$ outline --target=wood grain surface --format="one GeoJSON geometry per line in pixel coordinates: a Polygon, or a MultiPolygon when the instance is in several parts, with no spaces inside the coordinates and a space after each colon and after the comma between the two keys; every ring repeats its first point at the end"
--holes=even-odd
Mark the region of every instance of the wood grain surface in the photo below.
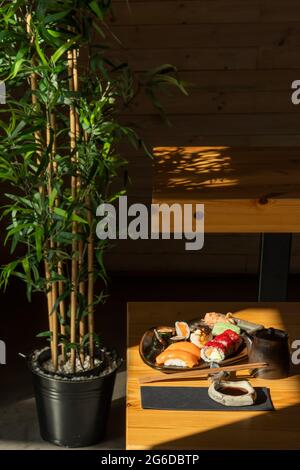
{"type": "MultiPolygon", "coordinates": [[[[262,386],[270,388],[275,411],[267,412],[197,411],[197,412],[149,410],[142,410],[140,400],[140,388],[138,382],[139,377],[158,373],[143,363],[139,355],[138,346],[141,337],[145,330],[154,325],[161,324],[173,324],[175,320],[182,319],[188,320],[203,315],[206,311],[232,312],[239,317],[288,331],[291,343],[294,339],[300,339],[300,303],[212,303],[148,302],[150,303],[128,303],[128,349],[127,353],[128,367],[127,390],[127,449],[294,449],[300,449],[300,367],[295,365],[288,379],[274,380],[250,379],[253,386],[262,386]]],[[[185,382],[186,386],[208,386],[208,381],[198,379],[185,382]]],[[[174,386],[183,385],[182,381],[171,381],[158,384],[156,386],[174,386]]]]}
{"type": "Polygon", "coordinates": [[[205,215],[205,232],[300,232],[300,152],[298,148],[233,148],[225,147],[168,147],[155,149],[155,164],[153,183],[153,203],[160,204],[165,203],[170,205],[174,203],[184,204],[191,203],[196,207],[196,203],[204,203],[205,215]]]}

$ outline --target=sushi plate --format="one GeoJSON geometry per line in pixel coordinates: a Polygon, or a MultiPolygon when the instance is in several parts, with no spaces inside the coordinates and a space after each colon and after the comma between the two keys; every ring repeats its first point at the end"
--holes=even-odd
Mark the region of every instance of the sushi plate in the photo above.
{"type": "MultiPolygon", "coordinates": [[[[187,367],[165,366],[161,366],[156,364],[156,357],[163,351],[163,347],[158,344],[155,340],[155,335],[154,331],[158,327],[152,327],[144,333],[140,342],[139,347],[139,352],[140,356],[144,363],[154,369],[161,371],[165,373],[169,373],[188,370],[197,370],[201,369],[210,368],[210,364],[200,360],[199,364],[193,367],[192,369],[187,367]]],[[[244,339],[238,351],[234,354],[228,357],[223,361],[218,364],[223,365],[221,366],[237,363],[248,359],[247,347],[244,339]]]]}

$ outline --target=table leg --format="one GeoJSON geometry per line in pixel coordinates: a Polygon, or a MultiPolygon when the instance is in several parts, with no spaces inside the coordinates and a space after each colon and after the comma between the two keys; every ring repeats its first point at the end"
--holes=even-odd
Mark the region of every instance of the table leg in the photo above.
{"type": "Polygon", "coordinates": [[[262,234],[261,243],[260,263],[259,284],[259,288],[258,301],[283,301],[287,300],[287,294],[288,280],[290,261],[292,234],[279,234],[268,233],[262,234]]]}

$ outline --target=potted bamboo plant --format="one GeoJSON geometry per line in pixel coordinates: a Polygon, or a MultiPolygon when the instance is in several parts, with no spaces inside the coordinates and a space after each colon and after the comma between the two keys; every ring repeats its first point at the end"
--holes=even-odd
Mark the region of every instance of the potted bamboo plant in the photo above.
{"type": "Polygon", "coordinates": [[[12,261],[1,268],[1,285],[5,288],[13,275],[25,282],[28,301],[34,292],[45,292],[49,329],[39,334],[50,342],[43,350],[37,351],[30,357],[41,433],[43,438],[56,444],[73,447],[90,445],[99,441],[104,436],[116,372],[121,362],[115,353],[103,348],[94,328],[94,311],[105,300],[107,277],[103,261],[108,242],[95,237],[95,212],[99,204],[116,200],[127,189],[111,185],[127,162],[118,152],[118,146],[126,139],[134,146],[143,145],[135,130],[120,121],[121,110],[134,98],[138,90],[144,89],[155,105],[161,110],[155,91],[165,85],[174,85],[185,91],[173,68],[167,64],[136,78],[127,64],[115,62],[108,58],[106,42],[108,28],[105,19],[111,6],[109,0],[77,1],[65,0],[12,0],[0,2],[0,80],[5,80],[7,93],[6,106],[1,106],[0,135],[0,177],[8,189],[2,215],[7,222],[7,240],[11,247],[12,261]]]}

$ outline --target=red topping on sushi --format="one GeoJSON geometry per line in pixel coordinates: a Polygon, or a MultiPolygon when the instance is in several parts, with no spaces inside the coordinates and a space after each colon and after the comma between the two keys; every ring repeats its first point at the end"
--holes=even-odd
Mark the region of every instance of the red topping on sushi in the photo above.
{"type": "Polygon", "coordinates": [[[215,347],[220,349],[225,352],[226,346],[222,343],[216,340],[212,340],[206,343],[205,348],[210,347],[215,347]]]}
{"type": "Polygon", "coordinates": [[[240,336],[234,331],[229,329],[223,332],[223,334],[227,334],[227,336],[229,336],[231,340],[235,341],[239,341],[240,340],[240,336]]]}
{"type": "Polygon", "coordinates": [[[230,345],[237,343],[240,341],[240,336],[236,333],[231,330],[225,330],[222,334],[218,335],[215,337],[215,341],[219,341],[229,346],[230,345]]]}

